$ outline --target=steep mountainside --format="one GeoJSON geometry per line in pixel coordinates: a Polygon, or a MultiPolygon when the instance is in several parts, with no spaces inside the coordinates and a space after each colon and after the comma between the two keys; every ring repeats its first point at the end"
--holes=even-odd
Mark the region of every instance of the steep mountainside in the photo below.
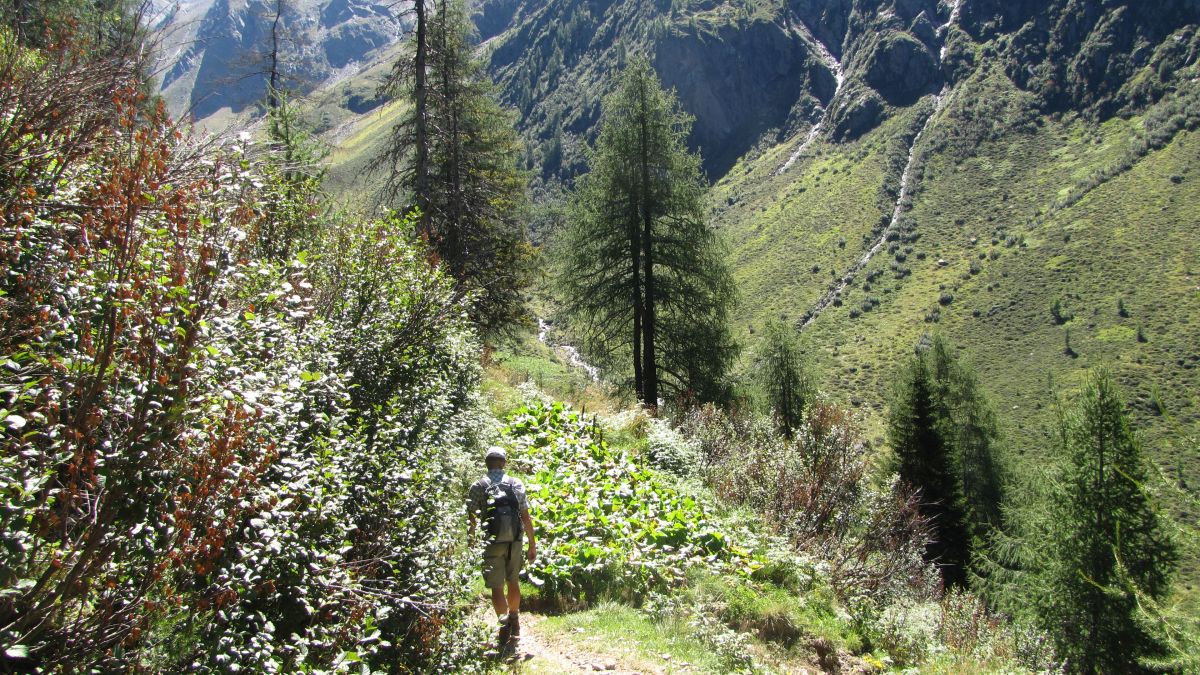
{"type": "MultiPolygon", "coordinates": [[[[161,88],[174,114],[187,114],[215,125],[230,119],[244,119],[264,100],[273,34],[278,35],[281,86],[300,93],[308,93],[320,86],[347,78],[400,39],[405,29],[398,5],[364,0],[189,0],[166,11],[159,22],[165,48],[161,68],[161,88]]],[[[372,102],[368,99],[347,104],[356,112],[366,112],[372,102]]]]}
{"type": "Polygon", "coordinates": [[[583,165],[582,142],[594,128],[612,68],[632,52],[649,54],[664,83],[676,88],[686,109],[697,117],[692,145],[703,150],[710,177],[720,178],[738,157],[757,145],[782,141],[819,124],[818,133],[835,140],[855,139],[925,96],[964,79],[983,64],[999,67],[1017,86],[1038,96],[1040,112],[1085,109],[1101,118],[1155,101],[1170,89],[1171,72],[1195,59],[1195,33],[1200,7],[1194,0],[1147,2],[953,0],[661,0],[649,3],[626,0],[484,0],[478,22],[507,102],[519,109],[531,147],[530,163],[546,175],[575,175],[583,165]]]}

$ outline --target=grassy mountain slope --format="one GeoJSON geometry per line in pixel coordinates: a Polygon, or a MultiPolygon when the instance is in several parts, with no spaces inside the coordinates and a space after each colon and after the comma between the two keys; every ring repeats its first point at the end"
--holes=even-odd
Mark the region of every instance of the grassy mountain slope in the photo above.
{"type": "MultiPolygon", "coordinates": [[[[987,72],[960,84],[916,148],[913,195],[895,241],[882,248],[839,298],[801,332],[825,388],[835,400],[861,408],[875,440],[882,443],[887,397],[895,369],[925,332],[939,329],[973,361],[1004,422],[1016,467],[1040,467],[1053,447],[1056,397],[1077,387],[1088,368],[1108,366],[1123,385],[1138,423],[1169,478],[1192,492],[1200,483],[1200,461],[1170,440],[1200,430],[1200,253],[1195,205],[1200,202],[1200,133],[1179,129],[1163,147],[1140,153],[1148,137],[1165,139],[1161,112],[1187,98],[1186,90],[1143,115],[1096,124],[1073,114],[1024,120],[1025,95],[1001,75],[987,72]],[[993,106],[991,119],[1003,129],[980,139],[972,106],[993,106]],[[1057,300],[1062,308],[1059,320],[1050,311],[1057,300]]],[[[775,316],[798,322],[821,294],[859,258],[893,208],[877,191],[896,171],[886,149],[907,122],[899,116],[853,144],[819,145],[781,176],[771,176],[792,150],[784,145],[744,160],[713,190],[714,218],[732,243],[735,276],[743,294],[736,327],[751,345],[754,329],[775,316]]],[[[1177,505],[1173,515],[1191,523],[1198,516],[1177,505]]]]}

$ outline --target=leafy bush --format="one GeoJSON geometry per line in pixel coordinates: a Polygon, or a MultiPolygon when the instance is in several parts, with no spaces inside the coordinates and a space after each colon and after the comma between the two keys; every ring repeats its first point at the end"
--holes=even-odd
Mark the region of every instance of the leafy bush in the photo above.
{"type": "Polygon", "coordinates": [[[476,349],[463,302],[430,264],[407,223],[314,222],[316,191],[279,192],[243,140],[227,148],[197,150],[140,91],[134,62],[90,58],[84,49],[29,52],[6,42],[0,52],[7,85],[0,94],[0,109],[11,133],[0,136],[0,197],[9,216],[0,225],[0,254],[7,268],[0,282],[0,493],[0,643],[5,647],[0,669],[195,671],[345,669],[360,661],[375,669],[470,670],[480,645],[461,600],[469,569],[455,538],[461,457],[473,434],[476,349]],[[279,251],[263,252],[264,219],[286,212],[302,220],[295,243],[328,253],[282,261],[279,251]]]}
{"type": "Polygon", "coordinates": [[[925,539],[925,523],[917,516],[915,500],[893,481],[878,487],[870,483],[868,454],[848,413],[827,404],[815,404],[791,441],[776,432],[765,418],[732,416],[711,406],[696,409],[682,422],[682,432],[699,443],[703,460],[698,471],[721,499],[750,507],[798,548],[826,562],[833,587],[843,596],[882,597],[912,593],[927,594],[933,585],[930,569],[920,561],[925,539]]]}
{"type": "Polygon", "coordinates": [[[1074,318],[1074,314],[1063,306],[1062,298],[1059,297],[1054,300],[1050,309],[1050,313],[1056,325],[1061,325],[1070,321],[1074,318]]]}
{"type": "Polygon", "coordinates": [[[513,445],[512,464],[528,477],[527,490],[538,520],[539,558],[528,570],[528,577],[547,601],[563,604],[619,599],[639,603],[651,589],[663,590],[683,583],[689,569],[700,567],[747,575],[762,565],[748,551],[733,544],[692,497],[682,495],[629,454],[604,442],[601,430],[561,404],[534,403],[513,415],[505,432],[513,445]]]}
{"type": "Polygon", "coordinates": [[[647,423],[647,458],[653,467],[670,473],[684,479],[690,478],[692,470],[699,462],[699,452],[696,444],[685,438],[663,420],[648,418],[647,423]]]}

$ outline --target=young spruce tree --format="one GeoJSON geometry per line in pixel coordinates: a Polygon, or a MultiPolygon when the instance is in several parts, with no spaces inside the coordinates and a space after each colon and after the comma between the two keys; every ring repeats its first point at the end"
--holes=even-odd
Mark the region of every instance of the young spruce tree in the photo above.
{"type": "Polygon", "coordinates": [[[919,354],[906,364],[900,375],[888,420],[888,440],[894,453],[895,469],[903,482],[920,491],[921,515],[930,520],[932,539],[926,546],[926,559],[937,564],[947,585],[964,585],[966,580],[966,567],[970,559],[970,541],[967,530],[967,518],[960,480],[953,462],[952,430],[947,428],[945,410],[939,395],[940,385],[926,355],[919,354]]]}
{"type": "Polygon", "coordinates": [[[890,438],[900,478],[922,491],[923,514],[933,519],[932,527],[937,539],[927,551],[931,560],[937,559],[947,583],[965,583],[968,571],[980,572],[973,563],[974,554],[1000,525],[1006,475],[998,455],[1000,442],[997,420],[972,369],[955,357],[949,343],[939,335],[922,338],[913,357],[901,373],[889,417],[890,438]]]}
{"type": "Polygon", "coordinates": [[[779,431],[790,439],[801,424],[805,408],[813,402],[814,394],[813,387],[804,368],[803,359],[793,328],[781,321],[774,321],[767,325],[763,342],[760,348],[758,367],[771,411],[779,431]]]}
{"type": "Polygon", "coordinates": [[[1130,426],[1122,401],[1108,374],[1102,371],[1089,380],[1077,408],[1062,421],[1061,446],[1069,462],[1054,508],[1063,527],[1053,534],[1051,550],[1042,573],[1047,579],[1040,602],[1040,615],[1056,638],[1060,654],[1076,672],[1130,672],[1138,669],[1141,658],[1161,655],[1161,647],[1137,617],[1137,598],[1122,582],[1131,583],[1154,600],[1164,598],[1177,560],[1176,548],[1162,525],[1146,491],[1147,465],[1140,441],[1130,426]]]}
{"type": "Polygon", "coordinates": [[[572,202],[573,224],[560,237],[558,286],[566,314],[593,357],[613,364],[617,358],[631,358],[636,396],[653,410],[661,396],[672,394],[710,401],[725,396],[724,374],[734,358],[736,349],[727,329],[727,315],[734,293],[716,233],[706,224],[700,158],[685,148],[693,119],[681,111],[674,94],[664,91],[648,61],[634,60],[622,74],[617,91],[604,100],[601,130],[590,160],[590,172],[579,179],[572,202]]]}

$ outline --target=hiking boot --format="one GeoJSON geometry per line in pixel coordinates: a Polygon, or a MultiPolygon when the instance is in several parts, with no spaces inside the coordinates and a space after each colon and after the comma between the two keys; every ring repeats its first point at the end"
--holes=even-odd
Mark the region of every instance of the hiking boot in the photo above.
{"type": "Polygon", "coordinates": [[[498,650],[503,652],[509,643],[511,636],[511,627],[507,616],[500,618],[500,624],[498,632],[497,645],[498,650]]]}
{"type": "Polygon", "coordinates": [[[510,639],[514,640],[518,640],[520,636],[520,631],[519,616],[518,612],[510,612],[508,616],[508,625],[510,629],[510,639]]]}

